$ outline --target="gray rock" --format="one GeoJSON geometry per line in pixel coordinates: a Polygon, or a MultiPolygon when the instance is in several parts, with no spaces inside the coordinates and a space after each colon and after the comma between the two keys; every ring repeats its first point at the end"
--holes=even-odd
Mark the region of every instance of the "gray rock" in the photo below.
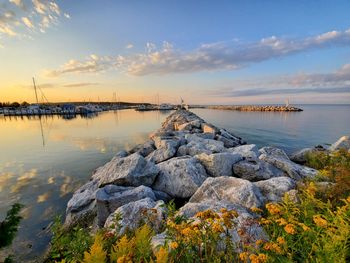
{"type": "Polygon", "coordinates": [[[148,161],[143,157],[137,153],[136,153],[124,158],[115,158],[100,169],[93,175],[93,178],[99,181],[99,187],[109,184],[116,184],[126,186],[136,186],[143,185],[150,186],[153,182],[159,171],[157,167],[153,163],[148,161]]]}
{"type": "Polygon", "coordinates": [[[290,177],[295,180],[300,180],[304,178],[312,178],[317,175],[317,170],[308,167],[302,166],[291,161],[290,160],[283,150],[271,147],[265,147],[259,150],[262,154],[259,157],[259,159],[263,160],[282,170],[290,177]]]}
{"type": "Polygon", "coordinates": [[[154,183],[152,187],[153,189],[165,192],[173,197],[186,198],[190,197],[194,193],[207,177],[206,171],[196,158],[185,156],[183,157],[177,157],[161,163],[157,165],[160,171],[160,172],[154,183]]]}
{"type": "Polygon", "coordinates": [[[176,156],[179,157],[188,155],[189,153],[187,145],[181,145],[178,149],[176,153],[176,156]]]}
{"type": "Polygon", "coordinates": [[[195,156],[205,168],[207,172],[210,176],[216,177],[223,176],[232,176],[233,174],[232,168],[234,164],[241,160],[242,160],[242,156],[236,153],[217,153],[208,155],[208,154],[203,153],[195,156]]]}
{"type": "Polygon", "coordinates": [[[104,227],[111,230],[111,232],[116,231],[117,235],[121,236],[129,230],[131,231],[135,230],[139,227],[144,223],[150,224],[153,229],[158,232],[161,227],[162,221],[165,217],[164,208],[164,202],[162,201],[155,202],[155,201],[149,198],[145,198],[134,202],[131,202],[120,207],[113,212],[107,219],[104,225],[104,227]],[[121,226],[117,229],[116,225],[121,226]]]}
{"type": "Polygon", "coordinates": [[[321,152],[325,152],[327,150],[321,146],[316,146],[318,147],[310,148],[306,148],[299,151],[291,155],[290,160],[296,163],[301,164],[305,164],[307,160],[308,155],[321,152]]]}
{"type": "Polygon", "coordinates": [[[232,148],[228,149],[229,151],[234,153],[238,153],[244,157],[245,158],[250,160],[254,160],[258,158],[260,154],[258,149],[256,145],[254,144],[248,144],[250,145],[245,145],[239,146],[232,148]]]}
{"type": "Polygon", "coordinates": [[[77,189],[74,193],[72,197],[68,202],[66,211],[67,213],[72,212],[77,212],[85,208],[86,207],[95,200],[96,193],[98,189],[98,182],[96,181],[89,181],[89,182],[77,189]]]}
{"type": "Polygon", "coordinates": [[[225,137],[220,135],[216,135],[215,138],[215,139],[224,143],[224,146],[228,148],[238,146],[236,145],[241,145],[235,140],[229,139],[225,137]]]}
{"type": "Polygon", "coordinates": [[[228,177],[222,176],[223,177],[210,178],[206,179],[204,183],[201,186],[190,199],[190,202],[208,202],[206,201],[222,202],[220,201],[228,202],[250,208],[253,207],[260,207],[264,204],[264,199],[258,187],[246,180],[232,177],[228,177]]]}
{"type": "Polygon", "coordinates": [[[108,185],[98,190],[96,194],[97,208],[98,225],[103,226],[107,217],[118,208],[128,203],[136,201],[145,198],[149,198],[156,201],[156,197],[152,189],[146,186],[132,187],[127,187],[112,185],[108,185]]]}
{"type": "Polygon", "coordinates": [[[338,141],[332,144],[329,148],[330,151],[334,151],[342,149],[349,150],[350,150],[350,137],[348,136],[342,136],[342,137],[338,139],[338,141]]]}
{"type": "Polygon", "coordinates": [[[294,180],[288,177],[283,176],[281,177],[277,177],[253,183],[260,189],[260,190],[263,195],[267,201],[268,202],[279,202],[285,194],[287,192],[295,188],[296,184],[294,180]]]}
{"type": "Polygon", "coordinates": [[[171,196],[166,193],[161,191],[153,190],[154,194],[155,194],[156,200],[161,200],[165,202],[168,202],[173,199],[171,196]]]}
{"type": "Polygon", "coordinates": [[[144,144],[140,144],[136,146],[129,151],[132,155],[132,153],[137,153],[144,157],[148,156],[151,153],[155,150],[155,146],[153,140],[149,140],[150,141],[146,141],[144,144]]]}
{"type": "Polygon", "coordinates": [[[258,159],[252,160],[245,160],[238,162],[233,165],[233,171],[234,175],[243,179],[251,181],[257,181],[269,179],[273,177],[285,176],[285,172],[266,162],[262,161],[258,159]]]}
{"type": "Polygon", "coordinates": [[[190,136],[186,135],[186,138],[189,143],[186,145],[187,149],[189,155],[193,156],[197,154],[206,153],[206,154],[217,153],[226,151],[225,147],[223,142],[218,141],[210,139],[206,139],[202,138],[197,135],[191,134],[190,136]]]}
{"type": "Polygon", "coordinates": [[[148,155],[146,159],[150,161],[155,163],[159,163],[169,159],[173,157],[176,153],[177,149],[180,144],[180,140],[175,137],[171,137],[169,136],[167,137],[163,136],[161,137],[154,137],[153,139],[157,150],[148,155]]]}

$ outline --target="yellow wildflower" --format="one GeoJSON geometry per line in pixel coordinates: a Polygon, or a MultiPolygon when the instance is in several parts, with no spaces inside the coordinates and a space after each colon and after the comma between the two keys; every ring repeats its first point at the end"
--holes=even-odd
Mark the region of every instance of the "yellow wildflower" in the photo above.
{"type": "Polygon", "coordinates": [[[288,224],[288,223],[284,218],[280,218],[275,220],[278,224],[279,223],[280,226],[283,226],[288,224]]]}
{"type": "Polygon", "coordinates": [[[252,207],[251,210],[252,212],[257,213],[261,213],[264,211],[261,209],[256,207],[252,207]]]}
{"type": "Polygon", "coordinates": [[[247,252],[243,252],[239,254],[239,256],[240,260],[246,262],[248,259],[248,253],[247,252]]]}
{"type": "Polygon", "coordinates": [[[263,254],[259,254],[258,257],[259,262],[263,263],[267,262],[268,257],[266,256],[268,255],[263,254]]]}
{"type": "Polygon", "coordinates": [[[296,233],[295,226],[292,224],[287,224],[284,228],[284,229],[287,233],[292,235],[296,233]]]}
{"type": "Polygon", "coordinates": [[[298,223],[299,227],[300,225],[304,231],[308,231],[311,229],[303,223],[298,223]]]}
{"type": "Polygon", "coordinates": [[[167,263],[168,261],[168,256],[169,258],[168,251],[166,248],[162,247],[155,253],[156,258],[156,262],[159,263],[167,263]]]}
{"type": "Polygon", "coordinates": [[[252,263],[259,263],[259,259],[257,255],[253,254],[252,253],[249,257],[249,258],[251,262],[252,263]]]}
{"type": "Polygon", "coordinates": [[[264,243],[264,241],[260,239],[255,242],[257,246],[258,245],[259,246],[264,243]]]}
{"type": "Polygon", "coordinates": [[[181,232],[184,236],[190,236],[192,233],[193,232],[191,228],[189,227],[184,228],[181,232]]]}
{"type": "Polygon", "coordinates": [[[170,248],[173,249],[177,249],[178,247],[178,243],[176,242],[171,242],[170,244],[170,248]]]}
{"type": "Polygon", "coordinates": [[[224,228],[218,223],[216,222],[214,223],[213,223],[212,227],[214,232],[219,233],[220,233],[224,232],[224,228]]]}
{"type": "Polygon", "coordinates": [[[326,219],[323,218],[319,215],[315,215],[314,217],[313,215],[313,220],[316,225],[320,227],[326,227],[328,223],[326,219]]]}
{"type": "Polygon", "coordinates": [[[264,225],[268,225],[271,224],[271,221],[267,219],[263,218],[261,218],[260,221],[260,223],[264,225]]]}
{"type": "Polygon", "coordinates": [[[278,237],[277,240],[278,243],[282,245],[283,244],[285,244],[285,239],[282,237],[278,237]]]}
{"type": "Polygon", "coordinates": [[[278,204],[269,203],[265,205],[267,206],[266,207],[270,214],[273,215],[281,214],[280,206],[278,204]]]}

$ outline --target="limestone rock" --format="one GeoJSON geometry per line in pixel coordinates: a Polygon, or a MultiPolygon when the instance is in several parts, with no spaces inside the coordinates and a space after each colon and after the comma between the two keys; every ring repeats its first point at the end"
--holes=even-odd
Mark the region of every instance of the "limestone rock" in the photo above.
{"type": "Polygon", "coordinates": [[[285,172],[266,162],[262,161],[258,159],[251,159],[249,160],[245,160],[238,162],[233,165],[233,171],[235,176],[251,181],[257,181],[269,179],[273,177],[285,176],[285,172]]]}
{"type": "Polygon", "coordinates": [[[137,201],[144,198],[149,198],[156,201],[156,197],[152,189],[146,186],[132,187],[127,187],[112,185],[108,185],[98,190],[96,194],[97,208],[98,225],[101,226],[105,223],[106,218],[119,207],[131,202],[137,201]]]}
{"type": "Polygon", "coordinates": [[[137,153],[131,155],[123,158],[115,158],[100,169],[92,176],[99,181],[99,187],[109,184],[114,184],[126,186],[136,186],[143,185],[150,186],[153,182],[159,171],[157,167],[153,163],[148,161],[143,157],[137,153]]]}
{"type": "Polygon", "coordinates": [[[192,157],[185,156],[183,157],[177,157],[161,163],[157,165],[160,171],[160,172],[154,183],[152,187],[153,189],[165,192],[173,197],[186,198],[190,197],[198,188],[204,181],[207,177],[204,167],[200,164],[198,160],[192,157]]]}
{"type": "Polygon", "coordinates": [[[290,177],[295,180],[300,180],[304,178],[311,178],[317,175],[317,170],[304,166],[302,166],[291,161],[290,160],[284,151],[280,149],[271,147],[265,147],[259,150],[262,153],[259,157],[259,159],[263,160],[269,163],[282,170],[290,177]]]}
{"type": "Polygon", "coordinates": [[[190,199],[190,202],[204,202],[211,201],[218,202],[222,201],[244,206],[249,208],[254,207],[260,207],[263,205],[264,199],[258,187],[257,187],[252,183],[246,180],[232,177],[227,177],[223,176],[222,177],[210,178],[206,179],[204,183],[201,186],[190,199]]]}
{"type": "Polygon", "coordinates": [[[145,157],[155,150],[155,146],[153,140],[149,140],[144,143],[145,144],[140,144],[136,146],[129,151],[132,155],[132,153],[137,153],[144,157],[145,157]]]}
{"type": "Polygon", "coordinates": [[[258,158],[260,154],[258,149],[256,145],[254,144],[248,144],[250,145],[245,145],[239,146],[232,148],[229,149],[229,151],[234,153],[238,153],[245,158],[250,160],[254,160],[258,158]]]}
{"type": "Polygon", "coordinates": [[[232,168],[234,164],[241,160],[242,160],[242,156],[236,153],[217,153],[208,155],[208,154],[203,153],[195,156],[205,168],[207,172],[210,176],[216,177],[223,176],[232,176],[233,174],[232,168]]]}
{"type": "Polygon", "coordinates": [[[296,184],[294,180],[288,177],[283,176],[281,177],[277,177],[253,183],[260,189],[260,190],[264,197],[266,198],[267,202],[280,202],[285,193],[295,188],[296,184]]]}
{"type": "Polygon", "coordinates": [[[161,201],[156,202],[149,198],[145,198],[140,200],[128,203],[120,207],[113,212],[107,219],[104,225],[104,227],[111,230],[112,232],[117,230],[115,226],[117,224],[121,226],[117,234],[120,236],[126,233],[127,229],[128,230],[132,231],[136,229],[144,223],[150,224],[157,233],[161,227],[162,220],[164,219],[165,215],[163,206],[165,202],[161,201]],[[121,219],[117,220],[119,216],[121,219]]]}

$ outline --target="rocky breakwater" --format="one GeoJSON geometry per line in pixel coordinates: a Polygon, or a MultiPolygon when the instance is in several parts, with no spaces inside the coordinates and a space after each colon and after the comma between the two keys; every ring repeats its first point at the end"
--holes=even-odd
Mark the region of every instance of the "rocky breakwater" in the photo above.
{"type": "MultiPolygon", "coordinates": [[[[104,227],[110,227],[118,223],[121,227],[118,234],[122,234],[128,229],[134,229],[147,218],[147,213],[151,213],[153,220],[149,222],[158,234],[153,240],[154,245],[164,241],[164,233],[159,233],[166,216],[164,203],[174,199],[183,204],[178,213],[189,218],[195,217],[196,213],[209,209],[219,212],[221,208],[234,209],[240,214],[236,219],[236,227],[233,231],[248,227],[251,234],[251,241],[265,237],[263,230],[257,225],[251,223],[251,219],[258,217],[250,209],[254,207],[263,207],[266,202],[277,202],[287,193],[292,195],[297,181],[306,178],[315,176],[317,171],[293,162],[289,158],[281,149],[266,147],[259,149],[253,144],[247,145],[238,137],[223,129],[213,126],[189,111],[178,110],[167,117],[161,128],[150,135],[150,140],[128,151],[119,152],[110,162],[97,169],[89,182],[79,188],[68,203],[67,207],[65,224],[68,228],[78,224],[87,227],[92,225],[94,229],[104,227]]],[[[239,235],[233,233],[234,238],[239,241],[239,235]]]]}
{"type": "Polygon", "coordinates": [[[207,108],[211,109],[226,110],[245,111],[273,111],[296,112],[304,111],[300,108],[299,108],[292,106],[264,105],[243,105],[231,106],[222,105],[218,106],[208,106],[207,108]]]}

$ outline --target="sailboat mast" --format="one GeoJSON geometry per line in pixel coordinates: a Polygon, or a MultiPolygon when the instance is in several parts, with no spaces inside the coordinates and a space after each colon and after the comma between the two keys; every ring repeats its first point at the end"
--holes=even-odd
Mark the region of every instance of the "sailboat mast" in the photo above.
{"type": "Polygon", "coordinates": [[[32,79],[33,81],[35,93],[36,99],[37,104],[39,104],[38,99],[37,90],[34,77],[32,79]]]}

